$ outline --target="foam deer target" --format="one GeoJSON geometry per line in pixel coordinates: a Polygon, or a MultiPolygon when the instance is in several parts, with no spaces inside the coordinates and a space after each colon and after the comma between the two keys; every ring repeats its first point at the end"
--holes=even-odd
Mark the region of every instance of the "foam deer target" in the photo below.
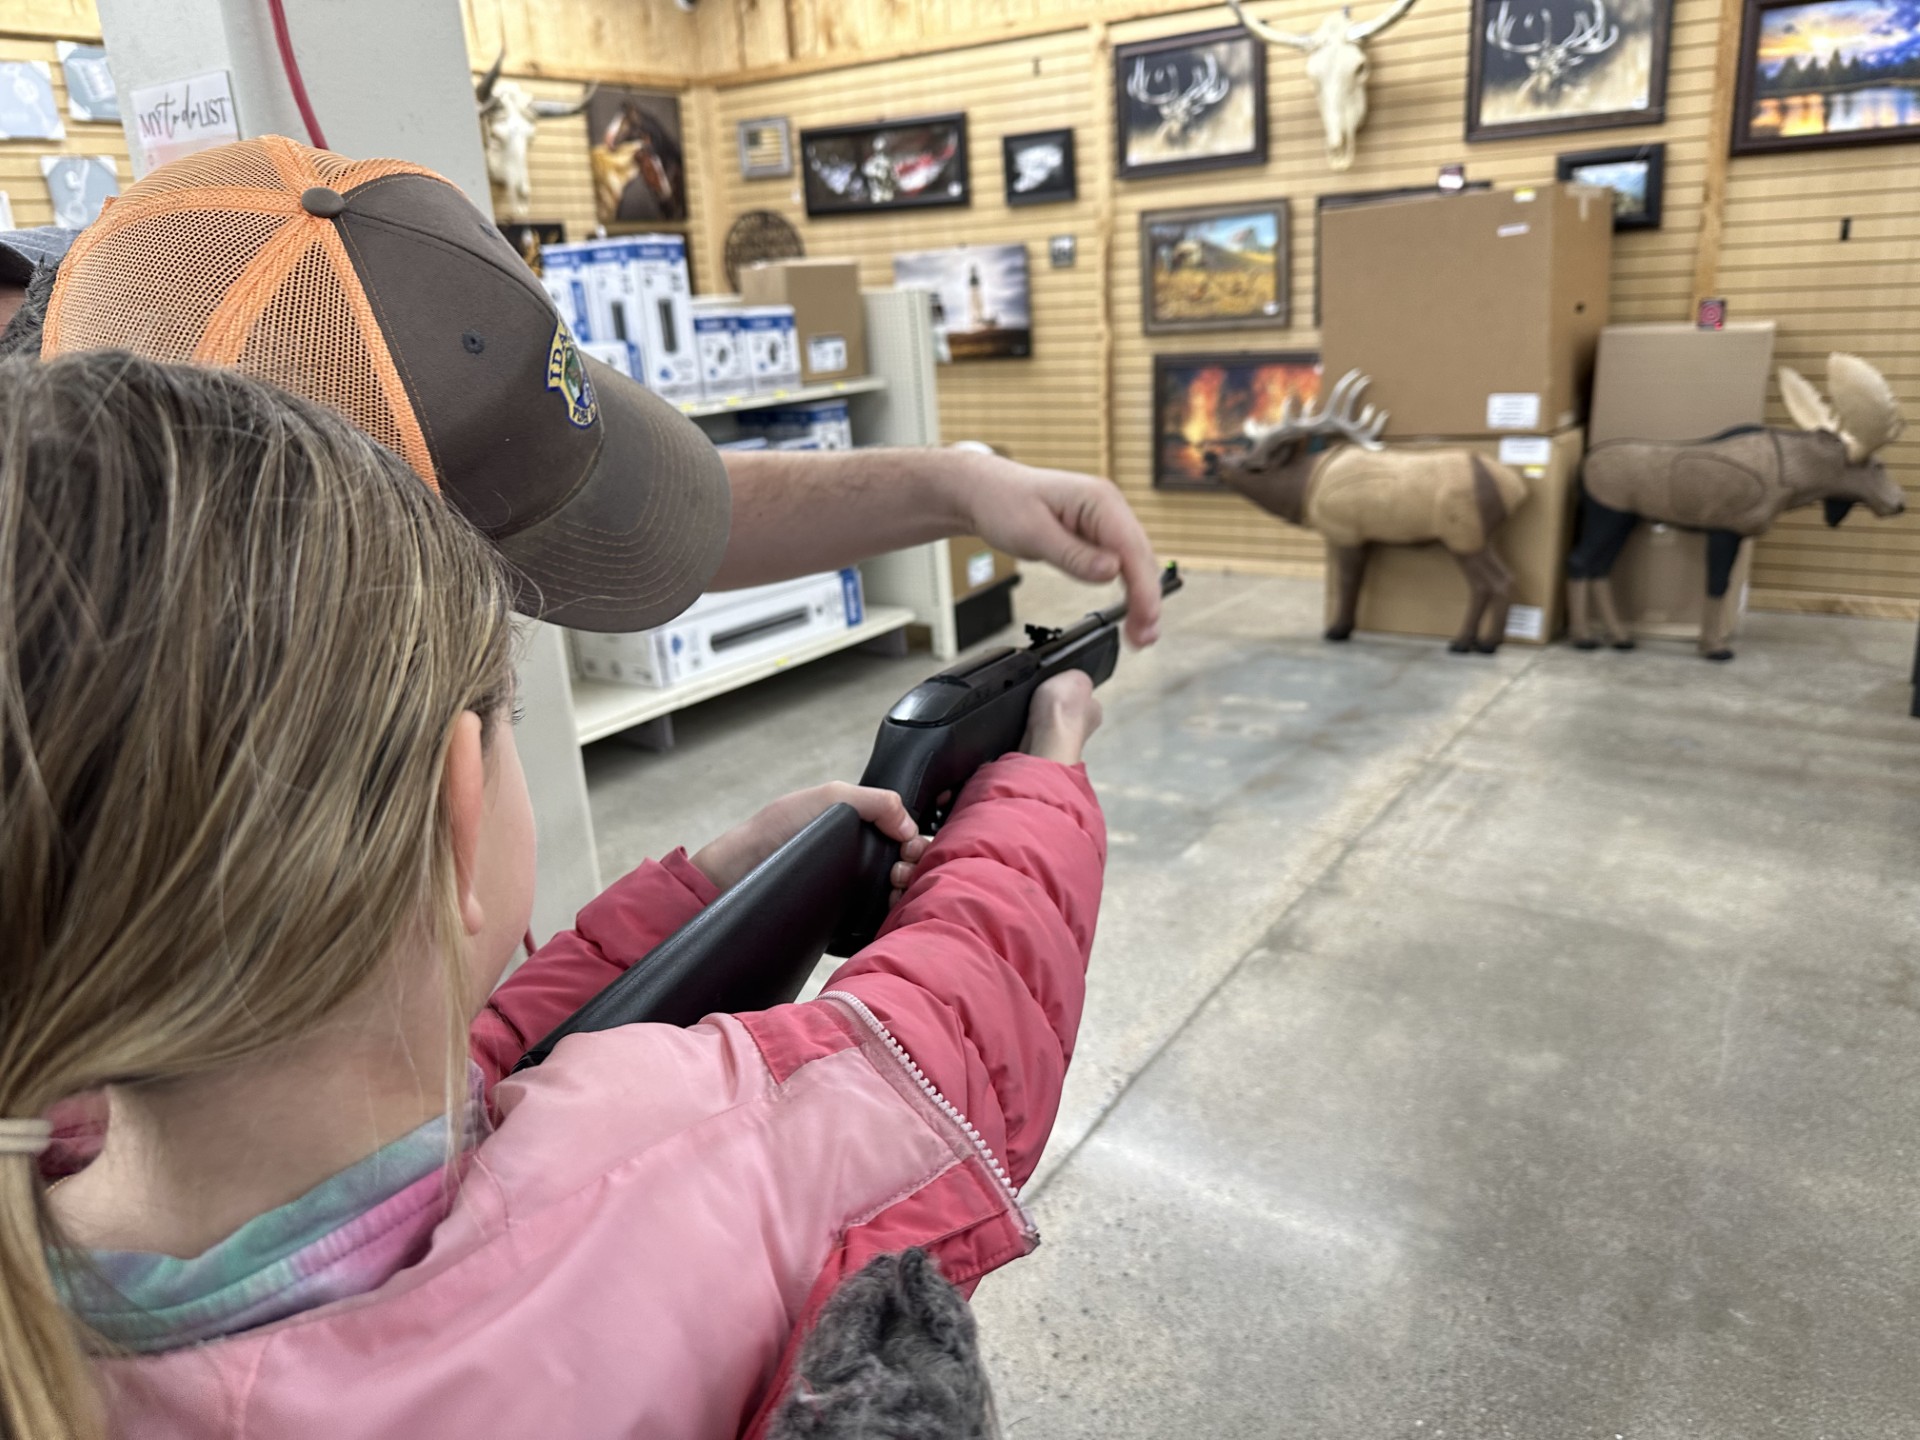
{"type": "Polygon", "coordinates": [[[1355,413],[1368,380],[1356,369],[1339,379],[1318,411],[1287,399],[1277,425],[1248,424],[1249,451],[1215,458],[1214,471],[1223,482],[1280,519],[1315,530],[1326,539],[1339,582],[1336,619],[1326,632],[1327,640],[1345,641],[1352,632],[1370,550],[1376,544],[1406,545],[1439,542],[1452,553],[1467,578],[1470,594],[1462,625],[1448,649],[1492,653],[1504,638],[1513,577],[1491,542],[1495,531],[1525,500],[1528,488],[1518,474],[1473,452],[1453,449],[1387,450],[1379,441],[1388,417],[1371,404],[1355,413]],[[1312,445],[1315,440],[1347,442],[1326,450],[1312,445]]]}
{"type": "Polygon", "coordinates": [[[1856,503],[1885,518],[1905,510],[1904,494],[1876,454],[1905,427],[1896,399],[1881,372],[1857,356],[1837,352],[1829,357],[1827,375],[1831,407],[1802,375],[1783,365],[1779,372],[1782,395],[1798,430],[1752,426],[1688,444],[1618,440],[1594,447],[1584,461],[1581,532],[1569,559],[1569,621],[1575,646],[1582,649],[1599,648],[1591,623],[1595,610],[1609,643],[1622,650],[1634,643],[1617,615],[1609,574],[1635,523],[1644,518],[1707,534],[1707,604],[1699,641],[1700,653],[1715,661],[1731,660],[1725,599],[1741,540],[1763,534],[1783,511],[1823,502],[1827,524],[1837,527],[1856,503]]]}
{"type": "Polygon", "coordinates": [[[1364,47],[1367,41],[1401,19],[1411,8],[1415,0],[1396,0],[1379,14],[1365,21],[1356,21],[1349,5],[1327,15],[1310,35],[1286,31],[1244,14],[1240,0],[1227,0],[1242,25],[1266,41],[1305,52],[1306,70],[1321,115],[1329,166],[1335,170],[1347,170],[1354,161],[1358,133],[1368,113],[1366,88],[1371,64],[1364,47]]]}

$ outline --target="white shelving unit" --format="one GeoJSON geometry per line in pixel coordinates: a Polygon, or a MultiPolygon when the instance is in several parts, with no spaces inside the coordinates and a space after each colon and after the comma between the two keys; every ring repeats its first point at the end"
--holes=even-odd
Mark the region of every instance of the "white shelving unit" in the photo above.
{"type": "MultiPolygon", "coordinates": [[[[570,922],[574,912],[601,889],[579,746],[646,726],[635,737],[645,743],[670,743],[672,713],[834,652],[875,642],[903,645],[905,626],[925,626],[936,659],[952,659],[958,652],[947,541],[939,541],[867,560],[860,565],[866,604],[865,621],[845,631],[803,640],[778,656],[662,688],[617,685],[572,677],[564,631],[540,624],[531,626],[520,671],[520,697],[526,713],[516,737],[534,803],[541,861],[535,932],[539,941],[570,922]]],[[[870,375],[834,384],[796,387],[783,393],[687,403],[680,407],[722,439],[730,430],[727,417],[746,409],[846,396],[856,442],[863,446],[923,447],[940,443],[930,299],[922,292],[883,290],[864,293],[870,375]]]]}

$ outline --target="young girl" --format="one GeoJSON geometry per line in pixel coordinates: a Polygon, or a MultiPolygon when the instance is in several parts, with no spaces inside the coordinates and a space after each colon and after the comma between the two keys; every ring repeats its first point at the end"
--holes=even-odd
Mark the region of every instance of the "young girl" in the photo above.
{"type": "MultiPolygon", "coordinates": [[[[787,1394],[792,1354],[837,1284],[874,1257],[920,1246],[962,1288],[1037,1240],[1016,1195],[1048,1135],[1078,1019],[1105,849],[1101,817],[1077,760],[1099,711],[1082,677],[1037,697],[1026,749],[979,772],[933,845],[908,844],[890,924],[817,1001],[680,1029],[647,1025],[569,1038],[539,1069],[486,1088],[535,1036],[846,790],[792,797],[696,855],[643,866],[586,909],[578,926],[482,1007],[528,921],[532,868],[531,811],[505,714],[511,685],[510,593],[491,552],[399,462],[335,417],[233,374],[96,354],[0,367],[0,1314],[0,1410],[7,1436],[730,1435],[760,1430],[787,1394]],[[50,1106],[102,1089],[112,1116],[97,1158],[46,1190],[40,1177],[50,1106]]],[[[851,791],[870,819],[910,832],[897,800],[851,791]]]]}

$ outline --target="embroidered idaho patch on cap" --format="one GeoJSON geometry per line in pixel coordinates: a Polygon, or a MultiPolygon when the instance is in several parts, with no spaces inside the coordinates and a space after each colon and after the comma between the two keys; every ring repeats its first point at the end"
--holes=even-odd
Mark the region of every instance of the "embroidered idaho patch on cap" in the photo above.
{"type": "Polygon", "coordinates": [[[547,389],[560,392],[566,401],[570,421],[579,428],[590,428],[598,417],[597,401],[581,357],[564,320],[556,322],[555,332],[550,346],[547,370],[547,389]]]}

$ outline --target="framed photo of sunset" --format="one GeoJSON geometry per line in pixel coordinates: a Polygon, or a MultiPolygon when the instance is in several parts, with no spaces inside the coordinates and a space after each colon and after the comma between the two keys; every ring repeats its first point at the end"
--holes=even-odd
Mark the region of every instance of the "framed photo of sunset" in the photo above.
{"type": "Polygon", "coordinates": [[[1920,4],[1915,0],[1748,0],[1743,28],[1732,150],[1744,154],[1920,139],[1920,4]]]}

